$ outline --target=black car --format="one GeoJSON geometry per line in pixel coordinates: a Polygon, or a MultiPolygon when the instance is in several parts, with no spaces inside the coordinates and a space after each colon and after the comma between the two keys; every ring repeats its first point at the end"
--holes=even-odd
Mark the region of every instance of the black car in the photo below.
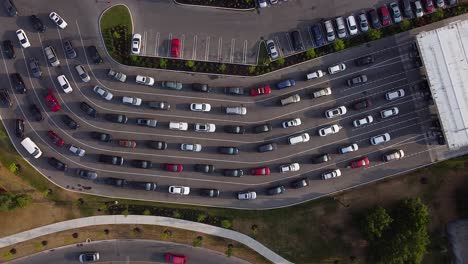
{"type": "Polygon", "coordinates": [[[35,15],[31,15],[30,18],[30,20],[35,30],[42,33],[46,31],[46,27],[40,18],[39,18],[35,15]]]}
{"type": "Polygon", "coordinates": [[[109,177],[104,180],[104,181],[106,184],[113,185],[119,187],[124,187],[128,184],[126,180],[124,179],[117,178],[111,177],[109,177]]]}
{"type": "Polygon", "coordinates": [[[194,91],[203,92],[210,92],[211,90],[211,88],[206,84],[194,83],[193,85],[192,83],[192,88],[194,91]]]}
{"type": "Polygon", "coordinates": [[[226,125],[225,127],[224,125],[224,130],[226,133],[239,134],[244,134],[245,132],[245,128],[243,126],[231,125],[226,125]]]}
{"type": "Polygon", "coordinates": [[[222,154],[235,155],[239,154],[239,149],[236,147],[218,147],[218,152],[222,154]]]}
{"type": "Polygon", "coordinates": [[[148,103],[148,106],[153,109],[162,110],[169,110],[170,108],[170,104],[168,102],[162,101],[152,101],[148,103]]]}
{"type": "Polygon", "coordinates": [[[91,132],[91,137],[97,140],[105,142],[110,142],[112,140],[112,136],[110,134],[98,132],[91,132]]]}
{"type": "Polygon", "coordinates": [[[243,88],[235,87],[227,87],[229,88],[225,88],[225,90],[224,90],[226,94],[235,95],[242,95],[244,94],[244,90],[243,88]]]}
{"type": "Polygon", "coordinates": [[[123,165],[124,160],[122,157],[118,156],[114,156],[110,155],[100,154],[98,160],[100,162],[109,164],[114,165],[119,165],[119,166],[123,165]]]}
{"type": "Polygon", "coordinates": [[[67,56],[69,59],[73,59],[77,57],[77,54],[73,46],[71,40],[70,42],[69,40],[64,42],[64,46],[65,52],[67,56]]]}
{"type": "Polygon", "coordinates": [[[312,162],[316,164],[327,162],[331,160],[331,156],[328,154],[323,154],[318,156],[317,156],[312,159],[312,162]]]}
{"type": "Polygon", "coordinates": [[[120,114],[106,114],[105,117],[105,119],[111,122],[125,124],[129,121],[128,120],[127,116],[120,114]]]}
{"type": "Polygon", "coordinates": [[[4,105],[7,105],[5,106],[11,107],[12,105],[12,103],[8,90],[4,89],[0,89],[0,99],[4,105]]]}
{"type": "Polygon", "coordinates": [[[36,104],[31,104],[33,105],[30,105],[29,109],[33,118],[34,118],[34,120],[38,121],[42,121],[44,118],[40,110],[37,106],[36,104]]]}
{"type": "Polygon", "coordinates": [[[242,169],[226,169],[223,171],[223,175],[225,176],[234,177],[240,177],[244,175],[244,173],[242,169]]]}
{"type": "Polygon", "coordinates": [[[26,93],[27,90],[24,82],[20,74],[18,73],[14,73],[10,75],[10,77],[16,91],[22,94],[26,93]]]}
{"type": "Polygon", "coordinates": [[[311,26],[310,30],[313,36],[316,46],[319,47],[325,45],[326,43],[321,24],[316,24],[311,26]]]}
{"type": "Polygon", "coordinates": [[[213,198],[219,197],[220,193],[221,192],[217,189],[201,189],[200,191],[200,195],[203,196],[213,198]]]}
{"type": "Polygon", "coordinates": [[[6,40],[4,41],[3,42],[3,50],[7,58],[8,57],[9,59],[13,59],[17,56],[15,56],[15,52],[14,47],[11,41],[10,40],[6,40]]]}
{"type": "Polygon", "coordinates": [[[266,152],[273,151],[277,149],[277,144],[275,143],[269,143],[267,144],[261,145],[257,147],[258,152],[266,152]]]}
{"type": "Polygon", "coordinates": [[[16,119],[15,122],[15,136],[19,138],[24,138],[24,133],[25,129],[24,124],[24,120],[22,119],[16,119]]]}
{"type": "Polygon", "coordinates": [[[68,115],[64,115],[62,116],[62,120],[70,129],[74,129],[75,130],[79,128],[81,126],[69,116],[68,115]]]}
{"type": "Polygon", "coordinates": [[[97,117],[97,111],[87,103],[85,102],[81,102],[80,105],[80,109],[84,112],[89,116],[95,118],[97,117]]]}
{"type": "Polygon", "coordinates": [[[207,173],[211,173],[215,171],[215,167],[214,165],[204,164],[196,164],[195,166],[195,170],[199,172],[207,173]]]}
{"type": "Polygon", "coordinates": [[[148,191],[155,191],[157,187],[157,183],[138,181],[131,181],[129,182],[128,183],[128,187],[135,189],[143,190],[148,191]]]}
{"type": "Polygon", "coordinates": [[[272,130],[272,126],[269,124],[264,124],[260,125],[254,127],[254,132],[257,133],[261,133],[268,132],[272,130]]]}
{"type": "Polygon", "coordinates": [[[276,195],[281,194],[285,192],[285,187],[282,185],[281,185],[267,189],[267,194],[270,195],[276,195]]]}
{"type": "Polygon", "coordinates": [[[48,163],[52,166],[58,170],[63,171],[65,171],[67,169],[67,165],[64,163],[53,157],[49,157],[48,159],[48,163]]]}
{"type": "Polygon", "coordinates": [[[293,45],[293,49],[298,52],[303,50],[304,48],[304,47],[299,31],[295,30],[290,33],[292,45],[293,45]]]}
{"type": "Polygon", "coordinates": [[[77,175],[85,179],[93,180],[97,179],[97,173],[94,171],[87,170],[81,169],[77,169],[76,174],[77,172],[77,175]]]}
{"type": "Polygon", "coordinates": [[[371,106],[372,106],[372,104],[370,100],[371,99],[365,98],[367,99],[364,99],[355,103],[352,105],[353,109],[358,110],[366,109],[367,108],[371,106]]]}
{"type": "Polygon", "coordinates": [[[368,56],[361,57],[355,60],[355,65],[358,66],[363,66],[372,64],[374,61],[374,57],[371,55],[366,55],[368,56]]]}
{"type": "Polygon", "coordinates": [[[168,146],[166,142],[162,141],[155,141],[151,140],[153,141],[148,141],[147,143],[149,147],[155,149],[159,150],[163,150],[167,149],[168,146]]]}
{"type": "Polygon", "coordinates": [[[98,51],[96,47],[94,46],[89,46],[88,49],[89,56],[91,57],[92,61],[96,64],[102,63],[103,61],[103,60],[98,51]]]}
{"type": "Polygon", "coordinates": [[[303,188],[309,186],[310,183],[308,178],[303,178],[296,180],[291,183],[291,186],[296,189],[301,188],[303,188]]]}
{"type": "Polygon", "coordinates": [[[152,162],[147,160],[132,160],[131,163],[132,166],[136,168],[148,169],[152,168],[152,162]]]}
{"type": "Polygon", "coordinates": [[[362,85],[366,83],[367,83],[368,80],[367,75],[363,75],[356,76],[352,78],[347,80],[347,83],[348,87],[354,87],[352,86],[362,85]]]}
{"type": "Polygon", "coordinates": [[[40,69],[39,61],[34,57],[30,57],[28,61],[28,65],[34,77],[39,78],[41,78],[42,74],[41,67],[40,69]]]}
{"type": "Polygon", "coordinates": [[[368,12],[370,18],[371,24],[374,29],[378,29],[382,27],[382,25],[380,21],[380,19],[376,10],[374,9],[373,9],[368,12]]]}
{"type": "Polygon", "coordinates": [[[12,17],[17,16],[18,12],[17,9],[12,0],[4,0],[3,3],[4,6],[7,11],[8,15],[12,17]]]}

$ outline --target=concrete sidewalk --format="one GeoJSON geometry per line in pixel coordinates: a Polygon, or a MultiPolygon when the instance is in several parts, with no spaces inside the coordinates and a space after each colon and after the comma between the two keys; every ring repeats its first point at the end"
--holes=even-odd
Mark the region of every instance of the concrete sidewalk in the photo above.
{"type": "Polygon", "coordinates": [[[205,224],[178,219],[165,217],[155,216],[127,215],[129,216],[117,215],[107,215],[105,216],[95,216],[70,220],[56,223],[15,234],[7,237],[0,238],[0,248],[6,247],[15,244],[42,236],[58,232],[84,227],[96,225],[134,224],[149,225],[154,225],[165,226],[193,231],[197,232],[221,237],[233,240],[242,243],[274,263],[283,264],[287,264],[291,263],[252,238],[241,233],[226,229],[205,224]]]}

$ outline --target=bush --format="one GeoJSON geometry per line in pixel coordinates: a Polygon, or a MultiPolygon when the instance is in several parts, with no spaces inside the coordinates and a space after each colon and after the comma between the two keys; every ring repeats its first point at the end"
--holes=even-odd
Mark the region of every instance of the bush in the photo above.
{"type": "Polygon", "coordinates": [[[377,206],[367,212],[361,223],[361,232],[365,235],[367,239],[371,240],[375,238],[380,238],[384,231],[388,229],[393,220],[384,208],[377,206]]]}
{"type": "Polygon", "coordinates": [[[367,32],[367,37],[368,41],[372,41],[380,39],[382,36],[382,32],[379,30],[373,29],[369,29],[368,34],[367,32]]]}
{"type": "Polygon", "coordinates": [[[229,243],[226,251],[225,254],[229,257],[231,257],[233,254],[234,245],[230,244],[229,243]]]}
{"type": "Polygon", "coordinates": [[[143,215],[151,215],[151,211],[148,209],[146,209],[143,211],[143,215]]]}
{"type": "Polygon", "coordinates": [[[166,229],[167,230],[164,230],[161,236],[161,239],[166,240],[170,238],[172,236],[172,232],[170,230],[166,229]]]}
{"type": "Polygon", "coordinates": [[[171,215],[175,218],[181,218],[182,216],[181,212],[177,210],[175,210],[174,212],[173,210],[173,215],[171,215]]]}
{"type": "Polygon", "coordinates": [[[336,40],[333,44],[333,48],[335,52],[340,51],[345,49],[345,44],[343,40],[340,39],[336,40]]]}
{"type": "Polygon", "coordinates": [[[203,222],[207,217],[207,215],[205,214],[199,214],[197,217],[197,222],[203,222]]]}
{"type": "Polygon", "coordinates": [[[316,57],[316,53],[314,48],[311,48],[306,51],[306,56],[308,59],[312,59],[316,57]]]}
{"type": "Polygon", "coordinates": [[[406,31],[410,29],[411,27],[412,29],[412,24],[410,20],[406,19],[404,20],[399,24],[400,30],[401,31],[406,31]]]}
{"type": "Polygon", "coordinates": [[[226,228],[224,229],[229,229],[233,226],[232,225],[231,221],[227,220],[223,220],[222,222],[221,220],[221,227],[226,228]]]}
{"type": "Polygon", "coordinates": [[[227,68],[226,64],[221,64],[218,69],[220,71],[218,72],[224,73],[226,70],[226,66],[227,68]]]}
{"type": "Polygon", "coordinates": [[[203,238],[202,236],[198,236],[194,239],[193,244],[194,247],[198,247],[202,246],[203,238]]]}
{"type": "Polygon", "coordinates": [[[32,198],[30,195],[26,194],[17,194],[5,193],[1,193],[0,196],[0,211],[8,211],[13,210],[17,208],[23,208],[27,206],[32,202],[32,198]]]}

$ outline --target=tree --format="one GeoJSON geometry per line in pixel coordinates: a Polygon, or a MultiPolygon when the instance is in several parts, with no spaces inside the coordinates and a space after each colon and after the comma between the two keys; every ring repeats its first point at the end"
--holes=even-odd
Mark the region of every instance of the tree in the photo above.
{"type": "Polygon", "coordinates": [[[368,239],[380,238],[384,231],[388,229],[393,220],[387,212],[383,207],[377,206],[369,211],[366,215],[361,222],[361,231],[365,234],[368,239]]]}
{"type": "Polygon", "coordinates": [[[13,204],[15,208],[23,208],[30,204],[32,202],[32,198],[30,195],[24,194],[18,194],[20,195],[16,195],[13,200],[13,204]]]}
{"type": "Polygon", "coordinates": [[[379,30],[373,29],[369,29],[368,34],[367,32],[367,37],[369,41],[372,41],[380,39],[382,36],[382,32],[379,30]]]}
{"type": "Polygon", "coordinates": [[[337,40],[333,43],[334,50],[335,52],[340,51],[344,49],[345,49],[345,44],[343,40],[339,39],[337,40]]]}

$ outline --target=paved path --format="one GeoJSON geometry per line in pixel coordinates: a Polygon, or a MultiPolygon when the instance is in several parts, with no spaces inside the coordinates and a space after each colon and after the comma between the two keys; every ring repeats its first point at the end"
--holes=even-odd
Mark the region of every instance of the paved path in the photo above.
{"type": "Polygon", "coordinates": [[[9,236],[0,238],[0,248],[6,247],[15,244],[46,235],[67,230],[96,225],[127,224],[156,225],[165,226],[198,232],[221,237],[233,240],[243,244],[257,252],[264,257],[274,263],[286,264],[291,263],[252,238],[241,233],[226,229],[209,225],[184,220],[157,216],[147,216],[131,215],[127,216],[119,215],[109,215],[105,216],[95,216],[64,221],[26,231],[9,236]]]}

